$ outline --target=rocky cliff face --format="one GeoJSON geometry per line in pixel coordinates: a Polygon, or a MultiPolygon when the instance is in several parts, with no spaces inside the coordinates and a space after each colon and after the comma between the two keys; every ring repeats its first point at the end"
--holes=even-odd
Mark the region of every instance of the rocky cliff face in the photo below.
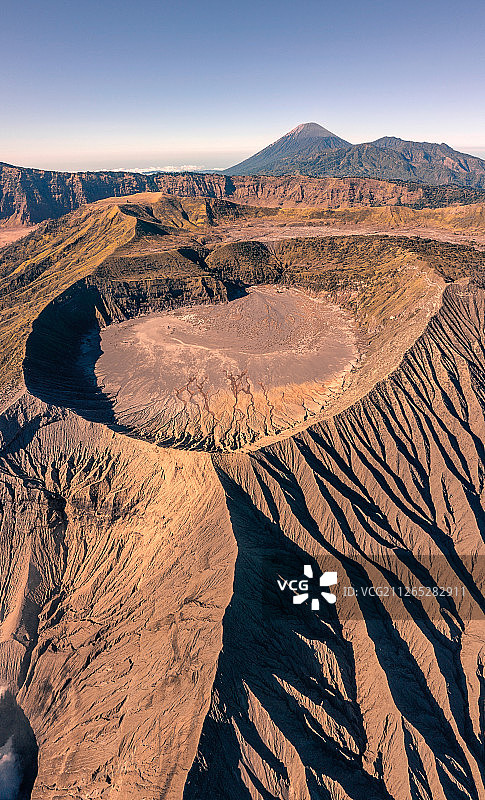
{"type": "Polygon", "coordinates": [[[266,177],[230,177],[219,175],[179,174],[165,174],[145,175],[137,173],[100,172],[92,173],[59,173],[0,164],[0,223],[32,225],[49,218],[57,218],[88,203],[106,198],[127,196],[139,192],[159,192],[180,197],[202,197],[228,199],[238,203],[276,207],[301,207],[335,208],[339,206],[400,204],[418,207],[437,206],[460,202],[473,202],[483,199],[483,193],[472,188],[420,186],[416,184],[402,184],[371,178],[326,178],[318,179],[298,176],[278,178],[266,177]]]}

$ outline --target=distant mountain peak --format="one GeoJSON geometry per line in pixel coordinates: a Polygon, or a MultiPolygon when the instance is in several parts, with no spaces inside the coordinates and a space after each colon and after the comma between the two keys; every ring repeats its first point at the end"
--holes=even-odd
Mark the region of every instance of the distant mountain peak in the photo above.
{"type": "Polygon", "coordinates": [[[458,185],[479,189],[485,188],[485,160],[453,149],[445,143],[415,142],[392,136],[385,136],[370,142],[352,145],[314,121],[300,124],[264,149],[222,172],[227,175],[296,175],[344,177],[372,177],[387,180],[411,181],[434,185],[458,185]]]}
{"type": "Polygon", "coordinates": [[[300,124],[290,131],[286,136],[300,139],[311,138],[324,138],[333,137],[336,135],[316,122],[308,122],[300,124]]]}
{"type": "Polygon", "coordinates": [[[342,139],[317,123],[313,122],[306,122],[299,125],[253,156],[225,171],[225,174],[247,174],[262,173],[269,171],[284,160],[303,156],[308,158],[320,155],[325,151],[351,147],[350,143],[342,139]]]}

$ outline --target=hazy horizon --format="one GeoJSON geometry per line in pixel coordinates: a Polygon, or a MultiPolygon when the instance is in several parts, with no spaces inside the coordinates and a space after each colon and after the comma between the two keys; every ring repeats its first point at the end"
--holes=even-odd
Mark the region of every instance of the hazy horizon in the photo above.
{"type": "MultiPolygon", "coordinates": [[[[154,171],[171,172],[188,172],[221,171],[247,158],[264,147],[270,144],[289,131],[284,131],[280,135],[268,140],[264,145],[233,152],[231,161],[222,163],[222,157],[217,164],[215,159],[201,157],[198,161],[194,159],[194,163],[189,163],[189,159],[171,159],[172,163],[157,163],[155,159],[147,163],[128,161],[124,163],[110,163],[94,166],[89,163],[72,164],[68,162],[61,164],[56,164],[48,162],[25,163],[9,161],[0,157],[0,162],[7,163],[15,166],[45,170],[72,172],[93,171],[100,171],[150,172],[154,171]]],[[[477,148],[468,148],[448,142],[445,143],[462,153],[485,159],[485,146],[477,148]]],[[[394,132],[381,135],[388,135],[399,136],[394,132]]],[[[360,142],[351,142],[355,145],[360,142]]],[[[347,139],[343,133],[342,138],[347,139]]]]}
{"type": "Polygon", "coordinates": [[[448,0],[410,1],[405,8],[391,4],[350,0],[340,6],[308,0],[296,6],[286,0],[270,0],[262,6],[251,0],[242,7],[211,0],[202,6],[190,0],[183,7],[147,0],[141,14],[125,0],[87,1],[76,8],[59,0],[47,0],[42,5],[26,0],[21,16],[13,4],[3,5],[0,37],[3,59],[0,98],[4,112],[0,137],[0,161],[17,165],[60,170],[141,169],[192,166],[201,169],[226,168],[258,151],[300,123],[314,120],[353,143],[370,141],[388,134],[415,141],[445,142],[459,151],[485,157],[484,51],[485,15],[482,2],[471,0],[459,9],[448,0]]]}
{"type": "MultiPolygon", "coordinates": [[[[264,145],[232,152],[232,158],[227,163],[220,157],[218,163],[209,157],[204,159],[202,154],[198,153],[201,157],[192,162],[187,159],[172,159],[170,163],[157,163],[156,158],[152,158],[151,163],[134,162],[116,163],[95,166],[83,163],[76,166],[68,164],[56,165],[48,163],[18,163],[0,158],[0,162],[9,163],[15,166],[72,172],[79,171],[111,171],[144,172],[156,171],[177,172],[182,171],[195,172],[224,170],[252,155],[257,151],[270,144],[289,131],[284,131],[268,140],[264,145]]],[[[458,145],[445,142],[459,152],[485,159],[485,147],[471,147],[467,149],[465,145],[458,145]]],[[[349,140],[342,132],[332,131],[343,138],[349,140]]],[[[383,136],[387,135],[400,136],[396,132],[380,134],[383,136]]],[[[437,140],[422,140],[424,141],[439,141],[437,140]]],[[[356,141],[351,144],[361,143],[356,141]]]]}

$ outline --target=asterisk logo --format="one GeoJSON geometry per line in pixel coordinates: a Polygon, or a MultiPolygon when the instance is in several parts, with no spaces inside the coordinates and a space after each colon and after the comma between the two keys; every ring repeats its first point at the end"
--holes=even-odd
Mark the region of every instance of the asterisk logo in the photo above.
{"type": "MultiPolygon", "coordinates": [[[[319,583],[319,587],[327,587],[335,585],[337,582],[337,572],[326,571],[320,576],[319,583]]],[[[309,598],[309,591],[293,595],[293,604],[299,605],[305,603],[309,598]]],[[[335,604],[336,600],[336,595],[328,591],[321,591],[320,594],[328,603],[335,604]]],[[[304,576],[313,581],[314,577],[312,566],[307,564],[308,565],[304,565],[304,576]]],[[[320,607],[320,599],[314,597],[311,601],[311,609],[314,611],[318,611],[320,607]]]]}

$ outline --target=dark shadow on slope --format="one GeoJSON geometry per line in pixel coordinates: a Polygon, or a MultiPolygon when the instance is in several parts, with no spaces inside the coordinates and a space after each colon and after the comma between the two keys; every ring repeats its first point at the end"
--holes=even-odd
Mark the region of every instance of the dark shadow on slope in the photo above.
{"type": "MultiPolygon", "coordinates": [[[[360,590],[358,601],[369,635],[373,641],[378,659],[386,675],[393,699],[402,716],[419,731],[434,753],[440,778],[447,798],[479,798],[465,755],[450,724],[426,684],[422,672],[406,642],[401,638],[388,610],[379,598],[365,597],[360,590]],[[466,787],[468,794],[459,788],[460,784],[466,787]]],[[[332,494],[328,487],[333,483],[331,469],[325,476],[325,481],[317,479],[317,485],[343,537],[363,558],[358,561],[347,558],[330,545],[318,527],[306,503],[304,494],[292,471],[268,449],[262,458],[262,465],[282,487],[291,510],[300,523],[322,547],[343,565],[352,585],[360,588],[372,585],[365,568],[365,562],[373,561],[363,554],[340,502],[332,494]]],[[[466,681],[459,655],[459,644],[455,645],[454,641],[459,633],[458,626],[452,623],[453,637],[451,641],[441,634],[431,618],[424,617],[420,602],[411,596],[402,600],[415,623],[431,643],[438,665],[447,679],[449,701],[458,727],[471,751],[475,754],[479,768],[485,775],[480,758],[480,743],[477,739],[471,722],[466,689],[466,681]]],[[[413,554],[403,548],[395,549],[395,573],[380,566],[381,572],[391,586],[403,586],[397,576],[399,561],[422,579],[424,586],[429,582],[425,564],[418,563],[413,554]]],[[[357,510],[356,499],[348,489],[347,484],[340,484],[341,497],[351,500],[354,514],[357,510]]],[[[365,517],[357,515],[370,542],[375,535],[370,526],[364,526],[365,517]]],[[[382,513],[376,504],[368,513],[370,518],[382,513]]],[[[336,451],[330,448],[329,453],[331,460],[338,457],[336,451]]],[[[448,598],[444,598],[444,606],[454,610],[447,603],[448,598]]],[[[324,425],[311,430],[312,435],[324,425]]],[[[351,483],[351,471],[349,467],[348,478],[351,483]]],[[[315,468],[316,460],[309,465],[315,468]]]]}
{"type": "Polygon", "coordinates": [[[106,395],[98,384],[94,370],[95,364],[102,352],[100,345],[100,319],[106,318],[106,309],[98,288],[81,280],[47,306],[34,322],[26,346],[26,353],[23,366],[25,384],[30,393],[50,405],[71,409],[88,421],[100,422],[125,432],[116,422],[112,399],[106,395]]]}
{"type": "Polygon", "coordinates": [[[0,690],[0,797],[4,800],[29,800],[38,771],[38,748],[35,736],[26,715],[17,703],[12,693],[7,690],[0,690]]]}
{"type": "MultiPolygon", "coordinates": [[[[219,661],[211,708],[203,727],[198,756],[189,774],[183,800],[222,800],[228,797],[247,798],[252,796],[241,778],[241,745],[235,729],[257,755],[253,767],[260,757],[271,770],[279,788],[277,796],[262,787],[264,768],[257,778],[245,764],[246,779],[264,798],[283,797],[291,785],[291,778],[285,765],[263,740],[251,718],[251,694],[264,710],[260,712],[260,723],[264,728],[269,718],[298,754],[312,800],[321,800],[332,797],[317,776],[327,776],[340,784],[351,800],[391,800],[383,782],[367,774],[361,765],[367,739],[356,695],[354,658],[351,646],[344,638],[335,607],[323,602],[319,612],[313,612],[308,605],[293,606],[291,592],[280,592],[277,577],[302,578],[304,564],[311,564],[316,576],[320,570],[315,560],[285,535],[279,526],[277,509],[266,487],[267,498],[272,509],[273,520],[261,513],[244,490],[220,469],[219,476],[226,492],[229,511],[238,546],[233,598],[225,614],[223,648],[219,661]],[[325,678],[318,657],[318,643],[324,643],[339,671],[339,678],[334,683],[325,678]],[[312,709],[323,711],[341,735],[332,736],[319,722],[312,709]],[[303,697],[308,708],[297,699],[303,697]]],[[[288,752],[288,759],[296,766],[298,761],[288,752]]]]}
{"type": "MultiPolygon", "coordinates": [[[[292,514],[312,538],[326,570],[345,571],[354,588],[373,585],[363,559],[350,558],[331,545],[314,520],[294,471],[278,455],[271,447],[252,457],[255,478],[270,512],[267,516],[257,508],[249,493],[219,468],[238,548],[233,598],[225,614],[223,646],[214,687],[211,710],[205,721],[198,753],[186,785],[185,800],[222,800],[225,796],[246,797],[247,790],[241,778],[242,738],[258,756],[251,758],[252,767],[260,759],[270,767],[279,787],[274,796],[281,797],[289,779],[285,768],[261,738],[251,719],[250,692],[263,707],[260,724],[265,727],[264,712],[299,754],[312,800],[321,800],[328,792],[314,776],[327,776],[337,781],[351,799],[389,798],[376,760],[376,779],[369,776],[362,767],[362,756],[366,748],[366,735],[356,699],[354,653],[344,636],[334,607],[323,605],[318,613],[312,613],[307,604],[297,608],[276,587],[276,576],[299,578],[306,563],[319,573],[315,560],[284,534],[285,521],[279,517],[285,505],[278,507],[270,489],[273,480],[278,485],[292,514]],[[342,688],[326,681],[313,644],[323,643],[339,666],[342,688]],[[346,736],[328,735],[311,712],[311,703],[320,706],[346,736]]],[[[395,705],[403,720],[419,731],[433,753],[444,795],[451,800],[479,797],[465,751],[428,685],[408,643],[402,638],[382,599],[359,592],[357,602],[395,705]]],[[[338,494],[350,502],[368,538],[380,539],[366,521],[378,522],[386,537],[393,533],[382,513],[349,470],[347,485],[340,482],[326,463],[338,458],[338,452],[315,437],[322,450],[318,460],[305,445],[300,450],[315,478],[323,499],[349,547],[361,551],[338,494]]],[[[466,681],[460,661],[458,620],[451,642],[429,618],[424,619],[418,603],[412,596],[403,603],[433,648],[437,664],[447,680],[450,705],[460,733],[480,763],[481,743],[476,740],[466,701],[466,681]]],[[[425,566],[402,546],[395,549],[396,566],[400,560],[425,583],[430,577],[425,566]]],[[[405,744],[413,779],[421,780],[422,765],[407,737],[405,744]]],[[[399,570],[384,569],[380,569],[390,585],[400,586],[399,570]]],[[[456,611],[445,599],[442,607],[449,607],[453,628],[456,611]]],[[[259,785],[246,770],[246,777],[259,792],[259,785]]],[[[427,531],[438,542],[440,530],[427,531]]]]}
{"type": "MultiPolygon", "coordinates": [[[[195,301],[191,296],[190,287],[179,281],[148,282],[141,277],[137,281],[109,280],[100,275],[97,284],[84,279],[73,285],[44,309],[33,323],[27,342],[23,368],[25,384],[30,393],[49,405],[72,410],[86,420],[104,424],[113,430],[134,437],[155,441],[147,436],[141,436],[135,424],[121,423],[114,413],[114,398],[105,392],[95,373],[95,365],[101,355],[101,327],[155,311],[166,311],[179,306],[215,302],[226,298],[230,301],[247,294],[246,287],[239,281],[229,280],[215,284],[209,276],[200,277],[200,291],[195,301]]],[[[191,255],[195,259],[197,255],[194,250],[191,255]]]]}

